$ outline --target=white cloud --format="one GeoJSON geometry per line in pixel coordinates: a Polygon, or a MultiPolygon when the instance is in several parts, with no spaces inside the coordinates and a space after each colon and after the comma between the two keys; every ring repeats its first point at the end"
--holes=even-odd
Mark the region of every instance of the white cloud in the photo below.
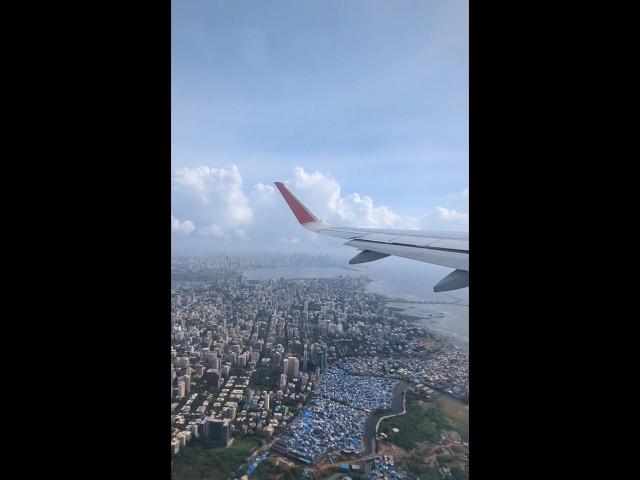
{"type": "Polygon", "coordinates": [[[384,206],[375,206],[372,198],[368,196],[361,196],[357,193],[353,193],[344,198],[340,199],[337,210],[338,215],[349,224],[367,227],[388,228],[414,228],[413,222],[410,219],[402,217],[394,212],[391,208],[384,206]]]}
{"type": "MultiPolygon", "coordinates": [[[[183,168],[174,174],[172,182],[172,232],[176,235],[235,240],[248,240],[262,244],[285,245],[289,248],[315,248],[319,245],[328,246],[337,246],[335,240],[302,229],[291,213],[275,187],[269,184],[256,183],[247,196],[242,189],[242,179],[239,169],[234,165],[222,168],[183,168]]],[[[301,201],[321,219],[330,224],[358,226],[363,227],[445,230],[466,230],[468,226],[468,215],[440,206],[436,207],[420,219],[399,214],[389,207],[376,205],[372,197],[355,193],[343,195],[338,181],[329,174],[305,171],[303,167],[295,167],[293,177],[285,182],[301,201]]]]}
{"type": "Polygon", "coordinates": [[[414,224],[410,219],[401,217],[390,208],[385,206],[375,206],[372,198],[355,193],[342,197],[340,184],[329,175],[318,172],[308,173],[301,167],[296,167],[294,171],[294,178],[292,182],[292,187],[296,193],[309,207],[318,216],[329,223],[343,223],[355,226],[385,228],[413,228],[414,224]]]}
{"type": "Polygon", "coordinates": [[[252,194],[257,200],[267,200],[271,198],[271,196],[276,190],[274,186],[258,183],[254,187],[252,194]]]}
{"type": "Polygon", "coordinates": [[[294,177],[291,182],[286,182],[299,198],[319,217],[326,221],[330,221],[337,211],[340,199],[341,188],[337,181],[329,176],[319,172],[307,173],[303,168],[298,166],[294,170],[294,177]]]}
{"type": "Polygon", "coordinates": [[[171,215],[171,232],[177,234],[188,235],[192,233],[195,228],[194,224],[189,220],[181,221],[177,218],[171,215]]]}
{"type": "Polygon", "coordinates": [[[454,210],[445,208],[445,207],[438,206],[435,210],[436,211],[436,215],[445,220],[458,221],[468,222],[468,214],[459,213],[454,210]]]}
{"type": "Polygon", "coordinates": [[[172,209],[179,218],[189,218],[192,226],[191,231],[194,235],[207,237],[224,238],[243,238],[247,235],[245,229],[252,223],[253,213],[247,197],[242,190],[242,178],[236,165],[232,165],[224,168],[211,168],[204,166],[196,168],[182,168],[175,173],[172,180],[172,209]]]}
{"type": "Polygon", "coordinates": [[[420,224],[422,229],[436,229],[462,231],[468,229],[469,219],[468,213],[462,213],[440,206],[438,206],[421,219],[420,224]]]}

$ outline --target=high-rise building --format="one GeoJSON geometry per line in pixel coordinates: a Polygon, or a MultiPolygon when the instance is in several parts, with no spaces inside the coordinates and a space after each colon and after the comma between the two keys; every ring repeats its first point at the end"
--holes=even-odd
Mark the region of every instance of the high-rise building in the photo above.
{"type": "Polygon", "coordinates": [[[322,357],[321,368],[322,372],[325,372],[327,368],[327,347],[325,344],[322,351],[322,357]]]}
{"type": "Polygon", "coordinates": [[[210,388],[219,389],[221,381],[221,377],[220,373],[216,370],[212,369],[208,369],[205,374],[205,380],[210,388]]]}
{"type": "Polygon", "coordinates": [[[179,377],[179,386],[181,381],[184,386],[184,392],[186,395],[190,394],[191,388],[191,378],[188,374],[183,376],[179,377]]]}
{"type": "Polygon", "coordinates": [[[207,367],[210,368],[219,369],[220,360],[215,352],[206,352],[204,355],[204,359],[207,367]]]}
{"type": "Polygon", "coordinates": [[[185,397],[186,393],[185,382],[182,376],[178,379],[177,392],[176,399],[181,399],[185,397]]]}
{"type": "Polygon", "coordinates": [[[222,419],[209,417],[207,420],[207,440],[214,445],[218,446],[227,447],[229,444],[231,436],[230,425],[230,420],[227,418],[222,419]]]}
{"type": "Polygon", "coordinates": [[[308,343],[305,343],[304,347],[303,360],[303,366],[302,371],[305,372],[307,371],[308,365],[308,343]]]}
{"type": "Polygon", "coordinates": [[[297,357],[292,356],[288,358],[288,372],[287,372],[290,377],[295,377],[298,375],[299,367],[299,361],[297,357]]]}
{"type": "Polygon", "coordinates": [[[221,359],[214,354],[211,360],[211,368],[213,368],[217,370],[220,370],[221,363],[221,359]]]}
{"type": "Polygon", "coordinates": [[[287,375],[285,374],[281,374],[280,379],[280,388],[281,390],[285,390],[287,383],[287,375]]]}
{"type": "Polygon", "coordinates": [[[237,363],[238,367],[243,368],[245,368],[247,363],[247,356],[244,354],[242,354],[237,357],[237,363]]]}
{"type": "Polygon", "coordinates": [[[230,353],[226,353],[223,357],[223,361],[231,363],[231,365],[235,366],[237,361],[237,356],[235,352],[228,352],[230,353]]]}
{"type": "Polygon", "coordinates": [[[270,408],[270,392],[266,392],[265,394],[264,403],[264,410],[267,410],[267,412],[270,408]]]}

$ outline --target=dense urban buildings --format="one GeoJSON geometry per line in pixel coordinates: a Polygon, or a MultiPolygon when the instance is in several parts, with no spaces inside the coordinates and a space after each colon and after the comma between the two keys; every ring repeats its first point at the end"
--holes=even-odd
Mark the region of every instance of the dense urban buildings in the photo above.
{"type": "MultiPolygon", "coordinates": [[[[311,479],[313,467],[337,460],[355,462],[372,453],[369,446],[376,432],[365,424],[374,413],[392,412],[393,398],[401,396],[398,389],[401,382],[415,386],[416,391],[426,388],[439,390],[466,402],[468,395],[468,355],[385,305],[388,299],[367,291],[367,278],[348,276],[327,278],[250,281],[243,272],[256,268],[286,266],[331,266],[328,257],[257,256],[251,257],[178,258],[172,260],[171,329],[171,450],[176,456],[192,442],[218,447],[229,447],[237,438],[262,438],[261,457],[253,457],[244,474],[250,476],[259,471],[268,451],[308,468],[304,474],[311,479]]],[[[367,466],[369,478],[410,478],[394,467],[393,459],[381,458],[367,466]]]]}

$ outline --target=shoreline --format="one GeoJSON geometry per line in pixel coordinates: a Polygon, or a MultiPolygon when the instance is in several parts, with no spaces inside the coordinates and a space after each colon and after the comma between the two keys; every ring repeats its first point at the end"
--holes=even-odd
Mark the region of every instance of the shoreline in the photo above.
{"type": "MultiPolygon", "coordinates": [[[[429,325],[428,322],[433,321],[432,317],[423,316],[405,313],[409,309],[412,304],[427,305],[431,305],[426,302],[403,301],[399,302],[394,299],[389,299],[386,296],[379,294],[385,298],[385,307],[396,314],[399,318],[405,320],[414,326],[422,328],[440,342],[445,344],[445,346],[452,346],[460,349],[468,353],[469,351],[469,340],[468,338],[448,329],[444,331],[438,330],[429,325]],[[407,309],[396,305],[389,305],[392,303],[402,303],[407,304],[407,309]]],[[[468,305],[451,304],[455,306],[466,306],[468,309],[468,305]]]]}

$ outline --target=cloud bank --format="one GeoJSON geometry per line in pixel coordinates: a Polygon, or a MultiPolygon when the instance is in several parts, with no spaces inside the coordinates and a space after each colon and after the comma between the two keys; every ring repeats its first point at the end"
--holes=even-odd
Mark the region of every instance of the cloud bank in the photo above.
{"type": "MultiPolygon", "coordinates": [[[[291,247],[303,243],[326,244],[326,239],[300,228],[275,187],[269,184],[257,183],[248,193],[244,193],[241,173],[235,164],[219,168],[212,168],[205,166],[194,168],[185,167],[178,170],[172,175],[172,203],[171,230],[174,237],[193,237],[237,241],[264,242],[291,247]]],[[[344,194],[338,181],[330,175],[319,172],[308,172],[298,165],[293,172],[293,177],[284,181],[308,207],[320,218],[330,224],[380,228],[462,230],[468,229],[468,215],[442,206],[437,206],[427,210],[423,216],[418,218],[399,214],[390,207],[376,204],[373,198],[356,192],[344,194]]]]}
{"type": "Polygon", "coordinates": [[[246,237],[247,229],[251,224],[253,219],[253,211],[249,203],[249,199],[242,190],[242,178],[238,168],[234,165],[222,168],[211,168],[204,166],[196,168],[180,168],[172,177],[172,232],[188,235],[228,239],[246,237]]]}

